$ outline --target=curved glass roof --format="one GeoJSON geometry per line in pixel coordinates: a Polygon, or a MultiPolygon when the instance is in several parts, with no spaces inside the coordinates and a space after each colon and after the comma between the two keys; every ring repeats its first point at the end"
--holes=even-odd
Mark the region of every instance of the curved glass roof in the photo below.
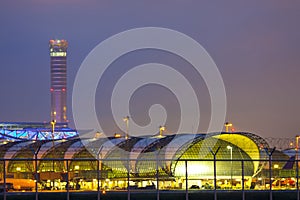
{"type": "MultiPolygon", "coordinates": [[[[241,162],[233,161],[230,165],[228,159],[235,159],[250,160],[245,162],[245,175],[250,176],[259,170],[260,163],[256,160],[262,157],[261,147],[268,147],[268,144],[262,138],[251,133],[242,133],[198,134],[185,134],[169,135],[160,137],[156,136],[142,137],[132,137],[126,140],[125,138],[108,138],[86,139],[74,138],[55,140],[49,140],[37,141],[29,140],[13,142],[9,141],[2,142],[0,146],[0,156],[7,159],[14,158],[34,158],[34,152],[38,150],[37,159],[48,159],[52,158],[61,159],[71,159],[70,169],[92,170],[96,170],[97,153],[101,162],[101,168],[109,174],[105,177],[126,177],[129,169],[131,177],[150,177],[155,175],[158,166],[160,177],[168,177],[181,176],[185,168],[185,159],[192,159],[192,161],[188,161],[189,176],[199,176],[208,177],[212,176],[212,172],[213,162],[210,160],[213,159],[210,149],[215,152],[218,147],[220,149],[217,155],[218,160],[224,160],[217,163],[218,176],[229,176],[225,174],[220,169],[226,169],[230,166],[236,169],[241,169],[241,162]],[[232,158],[229,150],[227,146],[232,147],[232,158]],[[89,159],[89,163],[83,160],[81,159],[89,159]],[[195,170],[200,169],[201,173],[195,170]],[[156,161],[159,161],[157,166],[156,161]]],[[[49,160],[44,160],[38,163],[40,171],[64,171],[66,168],[64,161],[58,161],[55,167],[49,160]]],[[[32,161],[27,163],[23,162],[25,171],[33,171],[33,165],[32,161]]],[[[16,170],[19,161],[10,161],[9,167],[12,171],[16,170]]],[[[241,171],[235,170],[233,176],[240,175],[241,171]]]]}
{"type": "MultiPolygon", "coordinates": [[[[196,161],[188,161],[188,170],[189,176],[202,177],[213,177],[213,155],[210,150],[215,152],[219,149],[218,153],[216,154],[216,158],[218,161],[216,165],[217,167],[217,177],[230,176],[231,171],[233,172],[233,176],[241,176],[241,161],[231,161],[236,159],[239,160],[251,160],[250,156],[244,151],[237,146],[233,144],[223,140],[214,138],[214,137],[205,138],[205,139],[201,138],[197,139],[193,143],[187,150],[183,152],[179,160],[173,161],[171,166],[172,172],[175,176],[184,176],[185,170],[185,162],[180,160],[187,159],[193,159],[196,161]],[[232,155],[230,149],[232,149],[232,155]],[[225,161],[219,161],[223,159],[225,161]]],[[[254,167],[253,162],[245,162],[245,176],[252,176],[254,173],[254,167]]]]}
{"type": "Polygon", "coordinates": [[[23,142],[17,143],[11,147],[7,150],[4,156],[4,159],[11,159],[14,155],[27,146],[35,142],[33,141],[25,141],[27,142],[23,142]]]}
{"type": "Polygon", "coordinates": [[[143,149],[138,156],[136,161],[135,164],[135,169],[139,176],[140,177],[144,177],[155,176],[156,172],[156,167],[158,167],[160,177],[164,177],[169,176],[169,172],[165,166],[166,166],[164,159],[166,151],[165,150],[165,146],[166,146],[171,142],[174,137],[174,135],[170,136],[165,136],[161,137],[150,145],[149,145],[143,149]]]}

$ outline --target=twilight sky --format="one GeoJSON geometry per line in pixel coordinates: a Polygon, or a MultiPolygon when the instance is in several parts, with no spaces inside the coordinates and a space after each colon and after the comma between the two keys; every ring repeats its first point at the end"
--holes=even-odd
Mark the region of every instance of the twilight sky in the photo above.
{"type": "MultiPolygon", "coordinates": [[[[218,1],[182,0],[147,1],[135,0],[120,1],[108,0],[1,0],[0,5],[0,60],[0,87],[1,91],[0,108],[0,121],[50,121],[50,62],[48,48],[48,41],[53,38],[64,39],[69,41],[68,56],[68,115],[72,125],[71,99],[73,83],[77,72],[84,59],[95,46],[110,36],[129,29],[149,26],[170,28],[181,32],[191,37],[201,44],[208,52],[215,62],[222,76],[226,88],[227,100],[227,115],[226,119],[234,124],[236,130],[254,132],[264,137],[293,137],[300,132],[300,88],[300,2],[296,0],[287,1],[277,0],[255,0],[244,2],[237,0],[218,1]]],[[[197,82],[191,70],[185,68],[187,64],[175,56],[164,52],[145,50],[124,56],[114,62],[104,78],[103,82],[108,84],[98,88],[96,97],[98,117],[106,123],[108,131],[112,133],[119,131],[111,122],[109,111],[105,110],[106,102],[113,84],[123,72],[138,64],[156,62],[167,64],[190,76],[192,84],[197,85],[196,92],[200,100],[201,118],[199,131],[205,131],[210,117],[210,104],[207,90],[202,80],[197,82]]],[[[159,103],[165,106],[168,113],[167,126],[170,132],[174,131],[178,122],[178,103],[167,89],[153,85],[142,88],[136,92],[132,99],[133,106],[131,115],[136,122],[142,125],[148,124],[147,111],[152,104],[159,103]]]]}

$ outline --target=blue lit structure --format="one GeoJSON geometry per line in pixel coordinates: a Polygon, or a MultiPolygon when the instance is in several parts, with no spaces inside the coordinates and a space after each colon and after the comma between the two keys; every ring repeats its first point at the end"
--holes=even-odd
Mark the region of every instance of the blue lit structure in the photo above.
{"type": "Polygon", "coordinates": [[[3,140],[12,140],[16,141],[21,140],[40,140],[65,139],[74,137],[78,135],[76,130],[68,128],[66,123],[57,124],[57,128],[56,126],[53,133],[53,131],[50,124],[48,123],[41,123],[19,122],[0,122],[0,139],[3,140]]]}

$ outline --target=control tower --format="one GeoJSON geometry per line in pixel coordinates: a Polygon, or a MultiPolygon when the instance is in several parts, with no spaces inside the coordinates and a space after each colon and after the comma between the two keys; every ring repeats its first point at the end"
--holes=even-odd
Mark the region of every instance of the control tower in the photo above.
{"type": "Polygon", "coordinates": [[[67,99],[67,65],[66,61],[67,57],[67,50],[68,44],[66,40],[61,40],[55,39],[57,40],[50,40],[49,43],[50,52],[51,66],[51,89],[50,87],[51,95],[51,121],[58,123],[67,123],[67,107],[66,103],[67,99]]]}

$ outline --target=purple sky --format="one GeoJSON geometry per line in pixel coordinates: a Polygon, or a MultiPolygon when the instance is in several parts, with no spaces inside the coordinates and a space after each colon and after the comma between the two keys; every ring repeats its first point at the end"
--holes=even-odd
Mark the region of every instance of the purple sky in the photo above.
{"type": "MultiPolygon", "coordinates": [[[[293,137],[300,132],[300,93],[299,89],[300,83],[300,1],[291,1],[273,0],[268,1],[254,0],[243,3],[239,0],[233,1],[166,0],[162,1],[147,1],[133,0],[123,1],[101,0],[54,0],[50,1],[32,0],[1,0],[0,5],[0,57],[1,61],[0,72],[0,87],[1,91],[0,110],[0,121],[49,121],[50,117],[50,62],[48,48],[48,41],[53,38],[64,39],[69,41],[68,66],[68,112],[70,121],[72,121],[71,102],[71,92],[76,73],[85,57],[95,46],[108,37],[131,28],[150,26],[155,26],[173,29],[189,35],[203,45],[216,63],[222,75],[225,84],[228,102],[227,113],[227,120],[232,122],[237,130],[254,132],[264,137],[293,137]]],[[[162,63],[177,64],[181,62],[169,55],[162,55],[158,52],[145,51],[137,56],[128,56],[116,62],[110,73],[115,74],[120,73],[116,66],[130,66],[133,62],[142,63],[153,60],[153,56],[162,63]]],[[[203,94],[202,103],[200,103],[203,121],[199,131],[205,129],[209,116],[208,102],[207,94],[203,94]]],[[[143,115],[145,108],[156,101],[150,100],[144,105],[137,103],[133,115],[143,115]],[[140,114],[137,110],[143,110],[140,114]]],[[[162,103],[173,112],[177,103],[163,99],[162,103]]],[[[168,125],[171,130],[176,127],[177,118],[169,118],[168,125]]],[[[98,110],[103,118],[109,119],[98,104],[98,110]]],[[[105,93],[99,90],[99,102],[105,93]]],[[[137,122],[142,124],[147,122],[138,117],[137,122]]],[[[144,98],[138,91],[135,98],[144,98]]],[[[161,88],[157,88],[157,95],[162,94],[161,88]]],[[[112,132],[117,131],[116,127],[110,127],[112,132]]],[[[198,95],[202,97],[200,85],[198,95]]],[[[111,78],[108,82],[115,79],[111,78]]]]}

